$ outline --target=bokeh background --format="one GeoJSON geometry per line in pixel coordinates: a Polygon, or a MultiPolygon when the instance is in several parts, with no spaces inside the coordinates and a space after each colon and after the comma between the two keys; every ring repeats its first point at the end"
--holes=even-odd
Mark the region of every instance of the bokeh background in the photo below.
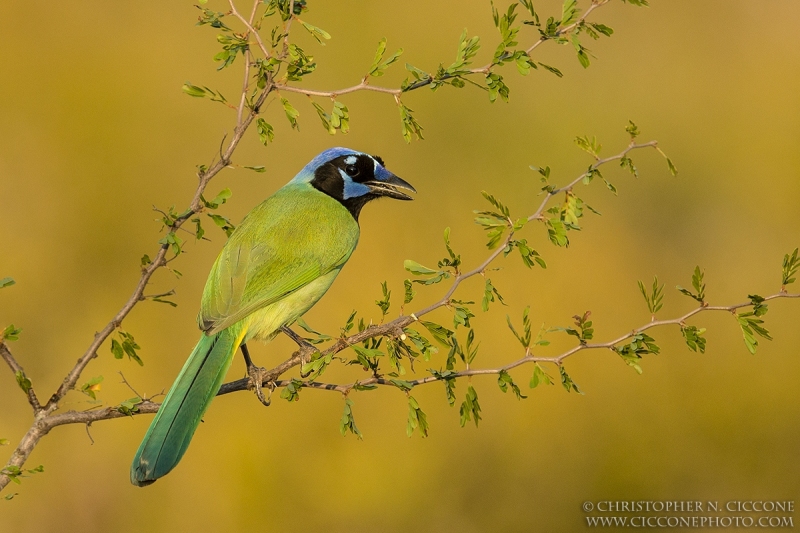
{"type": "MultiPolygon", "coordinates": [[[[540,227],[527,235],[548,261],[548,270],[527,271],[515,257],[492,277],[509,305],[474,319],[482,346],[476,365],[497,365],[522,356],[504,321],[531,304],[534,324],[569,325],[571,315],[592,310],[598,340],[610,339],[649,319],[635,283],[658,274],[668,289],[662,317],[683,314],[693,303],[671,288],[689,284],[694,265],[705,267],[710,301],[725,305],[779,290],[781,257],[800,243],[800,97],[800,52],[795,31],[800,5],[790,0],[715,2],[653,0],[648,10],[613,2],[591,19],[615,28],[614,37],[587,44],[597,58],[588,70],[581,68],[571,47],[547,43],[535,58],[563,69],[563,80],[541,70],[523,78],[508,67],[511,102],[490,104],[479,90],[420,90],[404,98],[425,128],[426,141],[406,144],[400,135],[397,109],[386,95],[364,92],[343,97],[352,114],[350,135],[328,136],[305,97],[289,95],[301,113],[301,132],[291,131],[278,104],[265,111],[278,135],[266,149],[250,131],[233,159],[241,165],[266,165],[267,173],[228,169],[213,180],[210,193],[230,186],[234,197],[220,212],[235,221],[293,176],[315,153],[340,144],[384,156],[389,167],[419,190],[415,203],[383,201],[364,210],[360,247],[329,293],[306,317],[316,327],[334,333],[353,308],[376,318],[380,281],[388,280],[396,299],[402,290],[404,258],[431,265],[442,255],[441,230],[452,226],[453,243],[470,266],[486,255],[482,231],[472,223],[471,209],[484,207],[479,190],[491,190],[521,215],[536,209],[538,182],[528,165],[550,165],[559,184],[583,171],[590,159],[571,142],[577,134],[598,135],[608,156],[625,146],[627,119],[638,122],[645,140],[658,139],[681,171],[674,179],[656,152],[633,154],[642,176],[637,180],[619,169],[605,172],[621,191],[616,198],[598,182],[580,193],[604,216],[589,216],[567,250],[551,247],[540,227]]],[[[581,502],[605,499],[662,500],[795,499],[800,496],[798,362],[800,308],[796,301],[776,301],[766,319],[775,341],[762,341],[757,356],[748,354],[734,321],[724,313],[702,315],[692,322],[709,328],[706,354],[688,352],[677,329],[657,331],[663,354],[646,358],[641,377],[610,352],[586,352],[568,360],[567,368],[586,395],[568,394],[559,386],[533,390],[523,402],[499,391],[493,377],[474,378],[485,420],[462,429],[439,384],[414,390],[431,423],[430,438],[405,437],[407,401],[396,389],[352,394],[363,442],[337,432],[343,401],[334,393],[305,390],[296,404],[278,400],[266,410],[248,393],[231,394],[214,402],[186,457],[172,474],[143,491],[128,484],[129,462],[151,417],[105,421],[92,427],[93,445],[82,426],[58,427],[37,447],[28,466],[45,465],[45,472],[9,488],[20,495],[0,507],[3,529],[19,531],[218,531],[222,530],[377,531],[566,531],[585,528],[581,502]]],[[[217,74],[215,30],[194,25],[198,11],[188,2],[124,4],[92,0],[78,4],[4,1],[4,28],[0,36],[0,274],[18,282],[0,293],[0,325],[14,322],[24,330],[12,349],[44,397],[132,291],[142,253],[154,253],[160,230],[151,206],[184,208],[195,186],[194,165],[208,162],[236,117],[225,107],[181,94],[185,80],[219,89],[232,101],[241,82],[238,67],[217,74]]],[[[357,83],[382,36],[406,50],[403,60],[427,70],[451,61],[462,29],[482,37],[481,65],[497,43],[487,1],[314,1],[306,18],[334,35],[328,46],[318,47],[298,27],[296,36],[321,66],[303,85],[328,90],[357,83]]],[[[116,372],[150,395],[168,386],[198,338],[194,317],[206,275],[225,234],[206,223],[212,242],[190,243],[176,266],[184,278],[158,273],[152,291],[176,288],[178,308],[143,302],[124,324],[140,343],[145,366],[114,360],[106,344],[84,377],[105,376],[99,398],[112,405],[131,396],[116,372]]],[[[9,372],[0,370],[0,436],[16,443],[30,423],[30,411],[9,372]]],[[[258,362],[269,367],[287,354],[292,345],[282,339],[253,349],[258,362]]],[[[88,409],[87,397],[73,392],[65,408],[88,409]]],[[[560,13],[559,2],[535,2],[543,15],[560,13]]],[[[463,298],[480,299],[478,281],[464,285],[463,298]]],[[[399,64],[380,82],[397,84],[404,72],[399,64]]],[[[418,305],[439,297],[443,286],[419,294],[418,305]]],[[[552,355],[572,344],[553,334],[552,355]]],[[[524,366],[512,374],[524,386],[532,369],[524,366]]],[[[237,360],[229,377],[240,378],[244,365],[237,360]]],[[[533,31],[525,28],[520,41],[532,43],[533,31]]],[[[327,378],[347,380],[347,372],[331,372],[327,378]]],[[[227,3],[211,0],[209,8],[224,10],[227,3]]]]}

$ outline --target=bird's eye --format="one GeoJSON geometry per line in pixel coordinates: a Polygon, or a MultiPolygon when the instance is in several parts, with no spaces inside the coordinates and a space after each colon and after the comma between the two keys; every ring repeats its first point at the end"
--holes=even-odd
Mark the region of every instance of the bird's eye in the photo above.
{"type": "Polygon", "coordinates": [[[345,168],[346,173],[351,177],[356,177],[359,173],[359,169],[354,165],[347,165],[345,168]]]}

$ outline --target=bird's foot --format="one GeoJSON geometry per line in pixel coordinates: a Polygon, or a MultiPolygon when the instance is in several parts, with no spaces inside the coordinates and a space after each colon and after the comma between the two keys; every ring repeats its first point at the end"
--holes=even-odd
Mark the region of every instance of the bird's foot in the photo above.
{"type": "Polygon", "coordinates": [[[314,371],[303,372],[303,368],[312,361],[312,355],[317,352],[310,353],[306,353],[301,348],[300,353],[300,376],[304,379],[311,375],[314,371]]]}
{"type": "Polygon", "coordinates": [[[269,406],[271,402],[271,396],[275,386],[273,381],[268,382],[267,386],[268,390],[267,396],[265,397],[262,384],[268,373],[267,369],[253,365],[248,368],[248,374],[249,380],[248,389],[253,390],[261,403],[265,406],[269,406]]]}

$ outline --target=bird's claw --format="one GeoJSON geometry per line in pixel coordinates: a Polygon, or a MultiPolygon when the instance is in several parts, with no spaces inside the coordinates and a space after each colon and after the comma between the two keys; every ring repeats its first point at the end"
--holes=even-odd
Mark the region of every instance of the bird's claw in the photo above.
{"type": "Polygon", "coordinates": [[[300,360],[300,369],[301,367],[300,374],[301,378],[305,379],[313,373],[313,371],[305,372],[302,369],[311,362],[313,354],[304,353],[301,349],[300,360]]]}
{"type": "Polygon", "coordinates": [[[264,379],[268,374],[268,372],[265,368],[254,365],[248,368],[248,374],[249,380],[248,389],[254,390],[255,393],[260,402],[265,406],[270,406],[271,402],[271,396],[275,386],[273,381],[268,382],[268,387],[269,391],[267,396],[265,397],[262,384],[264,379]]]}

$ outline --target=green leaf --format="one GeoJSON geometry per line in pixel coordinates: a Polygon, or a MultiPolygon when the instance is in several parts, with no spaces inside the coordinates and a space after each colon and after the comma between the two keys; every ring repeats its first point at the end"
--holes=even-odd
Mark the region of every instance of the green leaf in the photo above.
{"type": "Polygon", "coordinates": [[[354,321],[357,311],[353,310],[349,316],[344,326],[340,330],[343,337],[347,335],[354,326],[354,321]]]}
{"type": "Polygon", "coordinates": [[[554,218],[545,219],[545,224],[548,231],[548,237],[553,244],[560,247],[569,247],[569,238],[567,234],[567,227],[560,219],[554,218]]]}
{"type": "Polygon", "coordinates": [[[556,75],[557,77],[562,78],[563,74],[560,70],[555,67],[544,64],[544,63],[539,62],[537,63],[548,71],[556,75]]]}
{"type": "Polygon", "coordinates": [[[425,267],[416,262],[412,260],[404,260],[404,268],[408,271],[415,275],[421,276],[426,275],[433,275],[438,273],[438,271],[425,267]]]}
{"type": "Polygon", "coordinates": [[[454,406],[456,398],[455,393],[455,389],[457,373],[451,370],[437,371],[430,368],[429,372],[438,379],[444,382],[447,399],[450,406],[454,406]]]}
{"type": "Polygon", "coordinates": [[[649,292],[646,290],[642,281],[638,281],[638,286],[647,304],[649,312],[654,315],[663,307],[663,284],[659,286],[657,276],[655,276],[652,286],[652,290],[649,292]]]}
{"type": "Polygon", "coordinates": [[[138,411],[138,406],[144,401],[138,397],[134,397],[122,402],[117,406],[116,405],[116,410],[125,415],[131,416],[138,411]]]}
{"type": "Polygon", "coordinates": [[[363,436],[357,427],[354,418],[352,409],[353,401],[346,397],[345,402],[344,411],[340,423],[340,432],[344,437],[347,431],[349,431],[356,436],[359,440],[363,439],[363,436]]]}
{"type": "Polygon", "coordinates": [[[428,339],[415,330],[410,328],[405,328],[403,331],[411,342],[422,355],[425,361],[429,361],[434,354],[438,353],[438,348],[432,345],[428,339]]]}
{"type": "Polygon", "coordinates": [[[692,285],[697,293],[694,293],[680,286],[676,287],[678,291],[685,295],[690,297],[702,304],[704,303],[705,297],[704,271],[699,270],[701,269],[697,266],[694,271],[692,278],[692,285]]]}
{"type": "Polygon", "coordinates": [[[375,302],[377,306],[381,309],[382,313],[382,317],[385,317],[388,313],[390,307],[390,303],[391,291],[388,290],[387,283],[385,280],[381,285],[383,297],[381,300],[376,300],[375,302]]]}
{"type": "Polygon", "coordinates": [[[312,36],[316,40],[322,45],[326,44],[321,40],[323,39],[327,40],[331,39],[331,35],[327,32],[298,18],[298,20],[302,25],[312,36]]]}
{"type": "Polygon", "coordinates": [[[259,136],[261,142],[265,147],[270,142],[274,141],[274,131],[273,127],[262,118],[258,118],[256,124],[257,128],[257,132],[259,136]]]}
{"type": "Polygon", "coordinates": [[[225,188],[217,194],[215,198],[209,201],[204,199],[201,195],[201,199],[205,206],[210,209],[216,209],[227,202],[228,199],[232,196],[232,192],[229,188],[225,188]]]}
{"type": "Polygon", "coordinates": [[[653,338],[644,333],[640,332],[632,335],[629,342],[620,347],[616,347],[612,348],[623,360],[627,364],[636,370],[639,374],[643,373],[639,363],[643,356],[649,354],[656,354],[660,353],[660,349],[653,338]]]}
{"type": "Polygon", "coordinates": [[[563,366],[559,366],[559,370],[561,379],[562,386],[564,387],[567,392],[575,391],[579,394],[583,394],[575,382],[571,378],[567,373],[563,366]]]}
{"type": "Polygon", "coordinates": [[[666,157],[666,159],[670,172],[673,176],[677,176],[678,171],[676,167],[672,161],[669,157],[666,157]]]}
{"type": "Polygon", "coordinates": [[[599,33],[605,36],[610,37],[614,33],[613,29],[603,24],[595,23],[590,23],[589,26],[599,33]]]}
{"type": "Polygon", "coordinates": [[[100,385],[103,380],[103,376],[98,376],[91,379],[87,382],[83,384],[79,390],[83,393],[89,396],[94,400],[96,400],[96,393],[101,389],[101,385],[100,385]]]}
{"type": "Polygon", "coordinates": [[[235,227],[228,218],[217,214],[211,213],[207,213],[207,216],[211,218],[215,225],[221,228],[229,238],[235,229],[235,227]]]}
{"type": "Polygon", "coordinates": [[[490,302],[495,302],[495,296],[502,305],[506,305],[501,295],[493,285],[490,279],[486,277],[485,283],[483,300],[482,301],[482,309],[484,312],[488,311],[490,302]]]}
{"type": "Polygon", "coordinates": [[[313,328],[303,320],[300,316],[296,321],[297,325],[307,332],[316,336],[312,338],[305,337],[304,340],[305,340],[312,344],[319,344],[327,341],[332,340],[332,337],[326,334],[322,333],[318,331],[313,328]]]}
{"type": "Polygon", "coordinates": [[[785,290],[785,286],[795,282],[797,273],[800,268],[800,259],[798,256],[798,248],[795,248],[791,255],[787,253],[784,257],[782,265],[782,286],[785,290]]]}
{"type": "Polygon", "coordinates": [[[529,306],[524,309],[522,317],[523,323],[523,334],[521,335],[516,331],[511,321],[510,316],[507,315],[507,320],[508,326],[514,335],[525,348],[529,348],[531,343],[531,324],[529,316],[530,306],[529,306]]]}
{"type": "Polygon", "coordinates": [[[397,51],[385,61],[382,61],[386,48],[386,38],[383,38],[379,43],[373,63],[368,73],[368,76],[379,77],[383,75],[385,71],[389,66],[397,61],[403,52],[402,48],[397,51]]]}
{"type": "Polygon", "coordinates": [[[328,354],[323,356],[321,352],[318,351],[313,354],[310,361],[301,367],[301,371],[303,374],[308,376],[308,380],[311,381],[318,379],[325,371],[333,359],[333,354],[328,354]]]}
{"type": "Polygon", "coordinates": [[[751,312],[743,313],[734,313],[735,318],[740,326],[745,344],[751,354],[755,354],[759,344],[756,335],[768,340],[773,340],[768,330],[762,326],[764,320],[758,317],[766,313],[766,305],[763,305],[764,298],[755,295],[750,297],[755,309],[751,312]]]}
{"type": "Polygon", "coordinates": [[[561,26],[566,26],[576,21],[578,18],[577,0],[564,0],[562,5],[562,9],[561,26]]]}
{"type": "Polygon", "coordinates": [[[411,436],[415,430],[419,430],[420,434],[424,437],[428,436],[429,427],[426,416],[413,396],[409,395],[408,398],[408,405],[409,409],[408,413],[407,432],[407,436],[411,437],[411,436]]]}
{"type": "Polygon", "coordinates": [[[464,302],[457,300],[451,300],[450,302],[452,309],[454,312],[454,328],[457,328],[460,324],[470,329],[470,319],[475,316],[466,305],[474,302],[464,302]]]}
{"type": "Polygon", "coordinates": [[[690,324],[690,326],[681,326],[681,332],[687,345],[691,350],[696,352],[705,353],[706,343],[706,339],[702,336],[706,332],[706,328],[699,328],[690,324]]]}
{"type": "Polygon", "coordinates": [[[472,385],[469,385],[465,399],[460,408],[460,416],[461,414],[460,423],[463,428],[469,420],[474,420],[475,426],[478,427],[481,416],[480,417],[481,408],[478,401],[478,397],[477,393],[472,385]]]}
{"type": "Polygon", "coordinates": [[[419,140],[423,140],[425,138],[422,134],[423,127],[417,122],[413,115],[413,110],[404,105],[402,102],[398,102],[398,106],[401,118],[401,122],[402,128],[401,132],[407,143],[411,142],[413,135],[419,140]]]}
{"type": "Polygon", "coordinates": [[[267,171],[265,166],[245,166],[242,168],[252,170],[259,173],[263,173],[267,171]]]}
{"type": "Polygon", "coordinates": [[[505,370],[501,370],[498,376],[498,385],[502,392],[506,393],[510,389],[514,394],[518,400],[527,398],[527,396],[522,395],[519,386],[516,385],[510,375],[505,370]]]}
{"type": "Polygon", "coordinates": [[[297,119],[300,114],[291,104],[286,98],[280,98],[286,115],[293,129],[299,129],[299,127],[297,119]]]}
{"type": "Polygon", "coordinates": [[[404,282],[404,305],[410,303],[413,299],[416,293],[413,289],[411,280],[407,279],[404,282]]]}
{"type": "Polygon", "coordinates": [[[522,239],[517,241],[512,241],[511,246],[515,246],[518,250],[524,263],[528,268],[532,268],[535,264],[545,269],[547,268],[546,262],[544,260],[537,251],[529,247],[526,239],[522,239]]]}
{"type": "Polygon", "coordinates": [[[199,97],[201,98],[206,96],[206,91],[202,88],[191,84],[187,82],[182,87],[183,92],[193,97],[199,97]]]}
{"type": "Polygon", "coordinates": [[[531,389],[535,388],[541,384],[548,385],[554,385],[553,378],[547,374],[537,361],[534,365],[534,371],[529,385],[531,389]]]}
{"type": "Polygon", "coordinates": [[[17,341],[22,330],[21,328],[17,328],[12,324],[7,326],[0,335],[0,342],[5,341],[17,341]]]}
{"type": "Polygon", "coordinates": [[[122,359],[124,355],[121,344],[115,339],[112,339],[111,344],[111,351],[115,358],[116,359],[122,359]]]}
{"type": "Polygon", "coordinates": [[[16,283],[14,279],[10,277],[8,277],[0,279],[0,288],[3,288],[11,286],[15,284],[16,283]]]}
{"type": "Polygon", "coordinates": [[[574,140],[577,145],[582,149],[596,158],[600,157],[598,156],[602,146],[594,135],[591,139],[586,135],[582,136],[577,136],[574,140]]]}
{"type": "Polygon", "coordinates": [[[303,386],[303,381],[293,378],[292,378],[288,384],[284,387],[280,395],[281,399],[286,399],[288,402],[299,401],[300,397],[300,391],[303,386]]]}
{"type": "Polygon", "coordinates": [[[638,127],[633,121],[629,120],[629,124],[626,126],[625,130],[631,137],[631,139],[634,139],[641,134],[638,127]]]}
{"type": "Polygon", "coordinates": [[[20,370],[15,373],[16,380],[20,388],[27,394],[30,390],[32,388],[32,384],[30,380],[26,377],[23,371],[20,370]]]}
{"type": "Polygon", "coordinates": [[[424,326],[438,342],[444,346],[451,346],[450,340],[454,333],[453,331],[446,328],[445,327],[435,323],[421,320],[420,324],[424,326]]]}

